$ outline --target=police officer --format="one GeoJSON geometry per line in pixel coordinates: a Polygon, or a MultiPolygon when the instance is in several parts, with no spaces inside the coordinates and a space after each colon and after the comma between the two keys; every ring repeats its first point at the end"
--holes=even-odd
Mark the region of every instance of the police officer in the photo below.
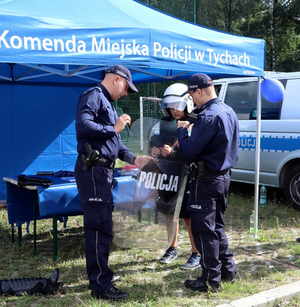
{"type": "Polygon", "coordinates": [[[75,168],[75,175],[84,214],[85,248],[87,273],[92,296],[98,298],[116,300],[127,298],[127,294],[113,286],[112,281],[113,274],[108,265],[109,250],[112,240],[112,215],[113,205],[112,192],[113,166],[116,158],[141,167],[148,161],[148,157],[142,156],[135,157],[121,142],[119,133],[131,122],[130,116],[124,113],[119,118],[111,101],[117,100],[131,92],[139,92],[132,81],[131,73],[127,68],[121,65],[116,65],[106,70],[104,78],[100,84],[87,90],[81,95],[77,110],[76,121],[76,128],[78,157],[75,168]]]}
{"type": "Polygon", "coordinates": [[[194,111],[197,115],[197,120],[191,127],[190,123],[184,121],[178,122],[178,135],[180,150],[187,160],[191,162],[194,167],[193,175],[194,179],[191,190],[191,197],[189,203],[192,231],[197,248],[201,254],[202,275],[197,280],[185,280],[185,286],[192,290],[205,292],[209,290],[219,291],[221,280],[233,281],[236,273],[236,266],[232,254],[228,248],[228,241],[224,229],[224,213],[227,206],[227,199],[230,180],[230,170],[236,162],[238,157],[238,138],[239,132],[237,116],[231,108],[218,100],[211,78],[204,74],[194,74],[188,81],[189,92],[198,108],[194,111]],[[189,137],[187,127],[193,128],[189,137]]]}

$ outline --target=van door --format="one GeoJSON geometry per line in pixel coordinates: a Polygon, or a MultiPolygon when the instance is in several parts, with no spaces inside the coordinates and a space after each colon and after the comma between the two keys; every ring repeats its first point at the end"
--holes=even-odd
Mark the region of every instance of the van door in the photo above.
{"type": "MultiPolygon", "coordinates": [[[[232,180],[253,183],[255,180],[255,159],[256,137],[256,118],[257,96],[257,80],[249,81],[237,80],[239,81],[228,82],[224,102],[232,107],[235,111],[239,119],[240,129],[239,150],[239,159],[238,163],[232,172],[232,180]]],[[[276,121],[280,119],[280,115],[282,102],[275,103],[271,103],[262,98],[261,127],[261,148],[260,181],[265,184],[278,186],[278,182],[276,174],[278,159],[274,159],[272,152],[265,146],[268,146],[268,140],[275,131],[275,129],[270,129],[271,126],[276,127],[276,121]]]]}
{"type": "Polygon", "coordinates": [[[236,81],[234,82],[228,82],[226,92],[224,99],[224,102],[232,107],[236,113],[239,119],[240,130],[239,149],[239,158],[238,163],[232,173],[232,179],[237,181],[250,182],[254,182],[255,157],[256,137],[255,139],[256,129],[256,121],[250,120],[251,116],[255,115],[256,103],[256,97],[257,95],[256,90],[257,86],[255,81],[243,82],[236,81]]]}

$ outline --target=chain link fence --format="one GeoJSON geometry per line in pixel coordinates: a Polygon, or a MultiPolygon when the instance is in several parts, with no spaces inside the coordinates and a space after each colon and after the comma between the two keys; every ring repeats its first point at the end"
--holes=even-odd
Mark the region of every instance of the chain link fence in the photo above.
{"type": "Polygon", "coordinates": [[[128,100],[120,101],[116,104],[116,108],[118,115],[125,113],[129,114],[131,116],[132,120],[130,127],[126,127],[121,134],[121,138],[124,144],[132,151],[136,153],[148,153],[148,145],[152,129],[162,116],[160,109],[159,102],[160,99],[156,97],[137,97],[133,100],[128,100]]]}

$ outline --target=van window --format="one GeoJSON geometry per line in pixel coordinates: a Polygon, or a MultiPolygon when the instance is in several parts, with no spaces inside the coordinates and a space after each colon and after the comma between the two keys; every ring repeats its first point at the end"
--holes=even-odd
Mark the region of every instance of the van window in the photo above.
{"type": "Polygon", "coordinates": [[[222,85],[223,84],[216,84],[214,85],[217,96],[219,96],[222,85]]]}
{"type": "MultiPolygon", "coordinates": [[[[237,114],[238,118],[242,120],[256,119],[257,90],[257,81],[248,82],[230,83],[228,84],[225,99],[225,103],[231,106],[237,114]]],[[[270,102],[263,98],[262,99],[262,110],[261,119],[279,119],[282,103],[282,101],[275,103],[270,102]]]]}

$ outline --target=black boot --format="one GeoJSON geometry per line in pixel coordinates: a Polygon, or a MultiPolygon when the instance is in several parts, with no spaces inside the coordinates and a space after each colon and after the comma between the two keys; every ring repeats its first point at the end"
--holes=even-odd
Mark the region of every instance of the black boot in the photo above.
{"type": "Polygon", "coordinates": [[[127,293],[120,290],[113,286],[112,286],[106,290],[102,291],[98,290],[92,290],[91,295],[96,298],[98,299],[115,300],[113,301],[127,299],[128,295],[127,293]]]}
{"type": "Polygon", "coordinates": [[[194,291],[206,292],[208,291],[208,287],[206,283],[207,282],[202,281],[198,279],[194,280],[186,280],[184,283],[185,287],[194,291]]]}
{"type": "MultiPolygon", "coordinates": [[[[193,280],[186,280],[184,283],[185,287],[194,291],[204,292],[208,292],[209,288],[206,282],[198,278],[199,279],[193,280]]],[[[210,290],[213,292],[218,292],[221,285],[213,283],[215,284],[209,284],[210,286],[210,290]]]]}
{"type": "Polygon", "coordinates": [[[232,272],[228,272],[222,271],[221,274],[221,280],[225,282],[234,282],[236,278],[237,271],[232,272]]]}
{"type": "MultiPolygon", "coordinates": [[[[114,283],[118,281],[120,281],[121,277],[120,275],[114,274],[113,274],[111,282],[114,283]]],[[[88,289],[93,290],[98,288],[99,286],[99,285],[95,283],[89,282],[88,289]]]]}

